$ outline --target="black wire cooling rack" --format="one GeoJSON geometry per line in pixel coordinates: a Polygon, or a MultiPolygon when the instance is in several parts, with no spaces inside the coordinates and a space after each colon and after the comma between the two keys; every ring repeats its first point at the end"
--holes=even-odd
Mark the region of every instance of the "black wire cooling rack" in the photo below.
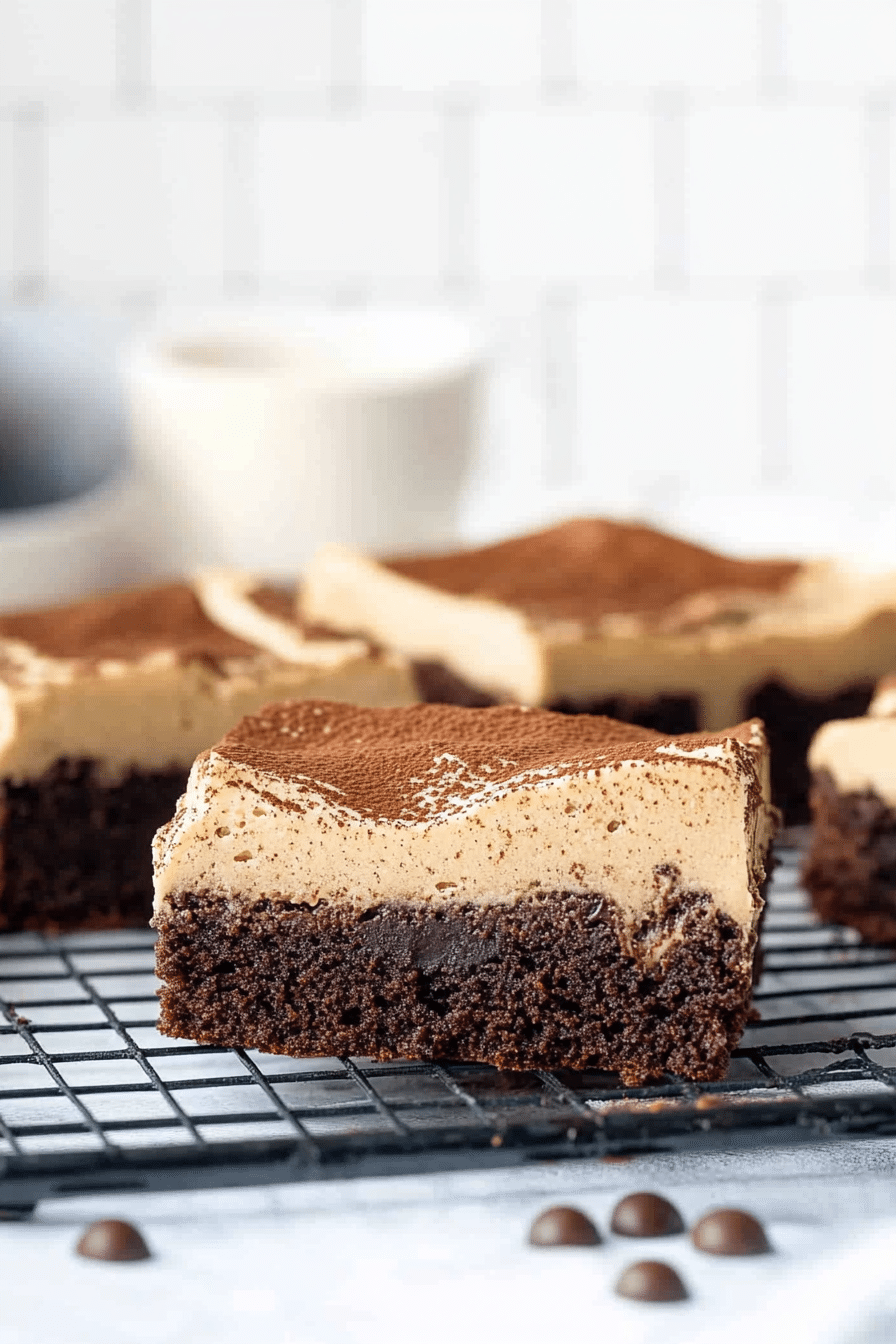
{"type": "Polygon", "coordinates": [[[0,1216],[25,1216],[39,1199],[99,1192],[165,1190],[472,1168],[591,1156],[896,1134],[896,951],[862,946],[851,932],[814,921],[798,879],[799,850],[780,848],[763,936],[764,972],[755,998],[762,1017],[748,1029],[724,1082],[696,1084],[671,1075],[649,1087],[623,1088],[611,1074],[555,1072],[504,1073],[484,1066],[403,1062],[386,1065],[360,1059],[302,1060],[170,1041],[157,1034],[153,941],[148,931],[67,936],[10,935],[0,941],[0,1216]]]}

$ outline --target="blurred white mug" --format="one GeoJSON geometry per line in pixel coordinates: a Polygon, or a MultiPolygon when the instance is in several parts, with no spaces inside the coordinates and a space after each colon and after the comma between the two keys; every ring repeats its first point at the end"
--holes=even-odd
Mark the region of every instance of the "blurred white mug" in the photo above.
{"type": "Polygon", "coordinates": [[[134,457],[146,479],[152,529],[163,567],[173,570],[209,563],[228,563],[291,576],[322,542],[339,541],[382,553],[426,551],[455,540],[458,507],[477,445],[484,364],[483,346],[469,323],[444,310],[424,310],[359,314],[226,313],[168,320],[139,342],[128,357],[127,379],[134,457]]]}

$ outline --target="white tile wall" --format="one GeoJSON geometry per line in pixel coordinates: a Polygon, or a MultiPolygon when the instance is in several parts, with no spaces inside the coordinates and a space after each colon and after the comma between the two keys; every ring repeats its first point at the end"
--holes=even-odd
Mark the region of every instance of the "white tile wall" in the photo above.
{"type": "Polygon", "coordinates": [[[476,261],[479,277],[500,281],[583,282],[597,278],[637,281],[650,275],[653,259],[653,182],[650,120],[646,110],[583,110],[577,106],[485,111],[479,119],[474,152],[474,189],[479,219],[476,261]]]}
{"type": "Polygon", "coordinates": [[[170,94],[198,98],[221,96],[289,94],[328,89],[331,76],[330,0],[207,0],[148,0],[148,66],[152,88],[163,96],[170,94]]]}
{"type": "Polygon", "coordinates": [[[0,121],[0,286],[9,287],[14,282],[17,268],[17,253],[14,208],[17,176],[16,161],[15,124],[9,119],[0,121]]]}
{"type": "Polygon", "coordinates": [[[435,286],[441,266],[442,130],[435,114],[424,108],[411,117],[394,110],[351,111],[337,116],[308,115],[300,118],[262,115],[258,130],[259,272],[269,289],[281,281],[315,290],[322,286],[344,286],[349,293],[376,285],[435,286]]]}
{"type": "Polygon", "coordinates": [[[811,297],[793,303],[790,318],[790,345],[791,467],[797,479],[814,479],[834,494],[844,488],[848,463],[848,486],[859,494],[892,500],[896,495],[896,479],[893,431],[896,415],[896,299],[882,296],[860,297],[811,297]]]}
{"type": "Polygon", "coordinates": [[[657,505],[699,487],[783,484],[882,499],[896,495],[896,0],[154,0],[0,0],[0,299],[58,298],[144,311],[162,297],[277,296],[371,303],[443,297],[485,309],[498,330],[492,452],[480,475],[497,490],[508,463],[528,480],[579,482],[584,492],[657,505]]]}
{"type": "Polygon", "coordinates": [[[173,114],[140,110],[116,114],[51,116],[47,129],[46,265],[48,283],[53,291],[88,301],[93,295],[106,302],[117,294],[129,298],[146,291],[171,293],[181,286],[221,286],[223,278],[224,133],[220,120],[205,113],[173,114]]]}
{"type": "Polygon", "coordinates": [[[841,89],[851,93],[882,88],[891,91],[896,83],[896,9],[890,0],[786,0],[783,35],[790,78],[797,88],[841,89]]]}
{"type": "Polygon", "coordinates": [[[584,473],[589,482],[611,484],[613,496],[625,500],[631,491],[652,502],[665,491],[677,495],[696,472],[707,487],[721,490],[733,479],[750,488],[758,484],[759,351],[757,306],[753,298],[692,298],[685,296],[656,295],[632,299],[592,300],[583,304],[580,317],[579,378],[584,473]]]}
{"type": "Polygon", "coordinates": [[[865,264],[867,235],[866,138],[865,114],[862,108],[783,104],[753,105],[695,109],[690,123],[688,200],[691,268],[694,277],[761,279],[767,277],[812,278],[857,277],[865,264]]]}
{"type": "Polygon", "coordinates": [[[436,0],[436,4],[418,0],[364,0],[364,77],[371,90],[426,92],[453,90],[500,92],[538,87],[541,75],[542,0],[436,0]]]}
{"type": "Polygon", "coordinates": [[[759,67],[759,8],[755,0],[629,0],[616,4],[592,0],[576,0],[577,66],[581,82],[601,88],[628,88],[648,91],[656,87],[675,86],[696,91],[756,90],[759,67]]]}
{"type": "Polygon", "coordinates": [[[0,96],[4,101],[20,95],[54,100],[60,97],[110,93],[116,82],[117,36],[117,0],[4,0],[0,0],[0,96]]]}

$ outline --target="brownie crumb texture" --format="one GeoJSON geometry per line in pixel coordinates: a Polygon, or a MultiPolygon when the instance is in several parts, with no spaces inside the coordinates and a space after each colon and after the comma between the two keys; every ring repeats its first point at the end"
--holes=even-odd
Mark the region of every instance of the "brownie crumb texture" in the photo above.
{"type": "Polygon", "coordinates": [[[116,785],[101,784],[90,761],[59,760],[38,779],[22,784],[5,783],[0,800],[0,931],[32,930],[51,932],[147,925],[152,909],[151,841],[156,830],[172,816],[187,780],[187,771],[134,772],[116,785]]]}
{"type": "Polygon", "coordinates": [[[783,811],[787,825],[805,824],[810,818],[809,798],[810,778],[807,757],[812,738],[821,726],[829,720],[859,717],[866,712],[874,691],[873,681],[843,688],[835,694],[824,697],[805,695],[775,681],[768,681],[752,693],[744,707],[744,717],[758,717],[764,722],[771,752],[771,774],[773,801],[783,811]]]}
{"type": "Polygon", "coordinates": [[[432,704],[446,704],[470,708],[481,708],[496,705],[496,699],[451,670],[441,661],[416,661],[413,665],[417,693],[421,701],[432,704]]]}
{"type": "Polygon", "coordinates": [[[896,941],[896,810],[872,791],[840,793],[830,773],[821,770],[814,775],[811,797],[813,824],[811,844],[802,875],[815,909],[821,919],[855,928],[868,942],[884,944],[896,941]]]}
{"type": "Polygon", "coordinates": [[[648,700],[638,700],[620,696],[588,700],[561,699],[551,704],[550,708],[555,711],[568,714],[586,714],[603,716],[649,729],[664,735],[679,735],[698,731],[701,727],[698,703],[694,697],[686,696],[661,695],[648,700]]]}
{"type": "Polygon", "coordinates": [[[530,896],[509,904],[430,904],[394,901],[358,913],[338,905],[294,905],[263,900],[251,905],[210,892],[175,894],[153,921],[158,930],[157,971],[162,982],[159,1030],[170,1036],[289,1055],[461,1060],[488,1063],[502,1069],[594,1067],[618,1072],[628,1085],[671,1071],[692,1079],[721,1079],[750,1012],[753,939],[701,893],[678,891],[671,894],[664,919],[646,921],[633,940],[648,962],[650,939],[675,932],[664,953],[646,965],[624,948],[613,903],[594,895],[562,892],[530,896]]]}

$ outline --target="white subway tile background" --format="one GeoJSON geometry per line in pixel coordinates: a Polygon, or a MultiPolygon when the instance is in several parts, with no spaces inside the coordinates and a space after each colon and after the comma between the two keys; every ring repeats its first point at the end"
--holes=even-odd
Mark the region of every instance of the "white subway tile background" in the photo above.
{"type": "Polygon", "coordinates": [[[896,501],[896,0],[0,0],[0,298],[8,303],[72,302],[131,317],[170,301],[288,300],[363,305],[447,301],[486,314],[497,334],[491,480],[511,464],[534,483],[578,485],[590,496],[659,506],[695,487],[805,490],[865,501],[896,501]]]}

